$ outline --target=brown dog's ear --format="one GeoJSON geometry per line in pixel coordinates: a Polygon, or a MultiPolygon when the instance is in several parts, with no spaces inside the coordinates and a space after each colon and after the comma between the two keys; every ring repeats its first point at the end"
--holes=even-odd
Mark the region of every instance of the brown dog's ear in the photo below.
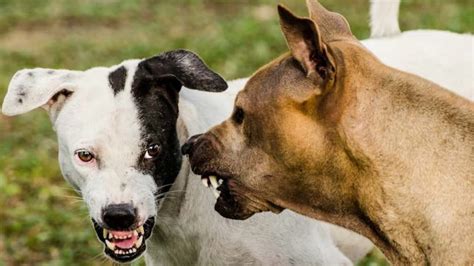
{"type": "Polygon", "coordinates": [[[283,6],[279,4],[278,9],[280,20],[281,28],[293,57],[299,62],[304,69],[307,76],[309,76],[316,71],[325,80],[329,75],[335,71],[335,66],[328,53],[326,46],[323,42],[317,25],[310,18],[301,18],[296,16],[283,6]]]}
{"type": "Polygon", "coordinates": [[[328,42],[336,40],[349,39],[354,38],[350,29],[350,27],[347,21],[341,14],[329,11],[322,6],[317,0],[306,0],[306,4],[311,18],[318,26],[320,31],[321,38],[324,42],[328,42]]]}

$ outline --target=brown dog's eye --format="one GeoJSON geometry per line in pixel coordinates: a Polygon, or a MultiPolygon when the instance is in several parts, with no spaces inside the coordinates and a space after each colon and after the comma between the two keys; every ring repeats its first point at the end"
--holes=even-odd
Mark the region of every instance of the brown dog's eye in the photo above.
{"type": "Polygon", "coordinates": [[[144,157],[146,159],[150,159],[155,157],[159,154],[160,150],[160,146],[157,144],[152,144],[148,146],[144,157]]]}
{"type": "Polygon", "coordinates": [[[92,161],[94,159],[94,155],[90,152],[86,150],[81,150],[77,152],[76,153],[77,158],[83,162],[87,162],[85,163],[92,161]]]}
{"type": "Polygon", "coordinates": [[[244,117],[244,112],[242,108],[238,107],[237,106],[232,117],[235,123],[239,124],[239,125],[243,123],[244,117]]]}

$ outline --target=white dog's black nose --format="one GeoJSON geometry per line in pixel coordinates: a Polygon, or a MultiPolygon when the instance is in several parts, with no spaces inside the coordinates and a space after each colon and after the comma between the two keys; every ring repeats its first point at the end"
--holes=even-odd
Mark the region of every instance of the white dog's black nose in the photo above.
{"type": "Polygon", "coordinates": [[[137,218],[136,209],[130,204],[112,204],[104,208],[102,216],[104,224],[110,229],[117,230],[126,230],[132,228],[135,223],[137,218]]]}

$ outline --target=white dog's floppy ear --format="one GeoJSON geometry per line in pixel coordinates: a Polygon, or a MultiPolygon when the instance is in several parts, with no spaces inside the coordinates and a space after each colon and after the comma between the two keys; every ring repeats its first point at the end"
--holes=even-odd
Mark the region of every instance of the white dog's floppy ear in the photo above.
{"type": "Polygon", "coordinates": [[[73,92],[75,88],[72,83],[79,75],[81,71],[59,70],[37,68],[33,69],[26,69],[18,71],[13,77],[9,85],[8,90],[3,102],[2,109],[2,113],[6,115],[11,116],[25,113],[39,107],[43,107],[51,114],[52,109],[57,110],[66,97],[73,92]]]}
{"type": "Polygon", "coordinates": [[[225,80],[218,74],[209,68],[199,56],[192,52],[186,50],[178,49],[159,54],[159,55],[146,59],[139,63],[135,76],[135,80],[146,79],[174,78],[182,85],[190,89],[213,92],[220,92],[226,90],[228,86],[225,80]]]}

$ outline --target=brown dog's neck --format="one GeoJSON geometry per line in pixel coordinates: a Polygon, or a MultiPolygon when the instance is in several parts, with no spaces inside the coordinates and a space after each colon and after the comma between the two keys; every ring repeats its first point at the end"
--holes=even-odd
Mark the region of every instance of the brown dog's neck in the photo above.
{"type": "Polygon", "coordinates": [[[473,222],[474,204],[472,199],[474,170],[472,164],[474,140],[474,109],[472,103],[445,90],[430,82],[415,76],[386,67],[374,59],[369,62],[358,60],[357,53],[352,60],[344,65],[344,79],[334,94],[336,100],[328,98],[328,112],[335,111],[328,126],[335,128],[339,139],[333,148],[337,163],[344,161],[343,173],[337,174],[350,181],[353,191],[353,201],[345,199],[347,208],[343,214],[330,214],[317,207],[307,211],[314,217],[345,226],[370,238],[394,264],[443,262],[460,263],[474,260],[474,248],[471,242],[463,239],[473,239],[473,222]],[[458,252],[459,244],[463,250],[458,252]],[[470,162],[462,159],[471,158],[470,162]]]}

